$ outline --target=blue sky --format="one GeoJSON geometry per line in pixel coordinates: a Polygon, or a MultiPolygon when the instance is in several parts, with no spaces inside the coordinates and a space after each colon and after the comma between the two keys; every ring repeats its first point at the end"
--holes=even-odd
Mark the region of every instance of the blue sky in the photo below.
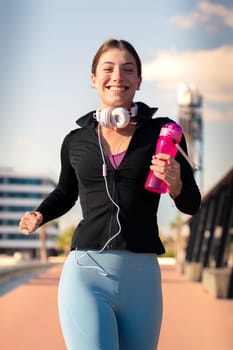
{"type": "MultiPolygon", "coordinates": [[[[178,118],[177,87],[180,81],[195,84],[203,96],[204,150],[203,192],[206,193],[233,165],[232,150],[233,146],[233,1],[194,1],[190,0],[138,1],[123,1],[111,2],[107,1],[51,0],[0,0],[0,35],[1,45],[0,68],[0,110],[1,120],[0,135],[1,143],[0,166],[11,167],[17,170],[36,171],[50,174],[57,180],[60,167],[59,155],[61,143],[66,133],[75,128],[75,120],[88,111],[98,107],[98,97],[90,82],[90,67],[93,56],[102,42],[111,37],[122,38],[129,41],[135,46],[143,61],[143,84],[135,99],[159,107],[158,115],[178,118]]],[[[172,204],[167,198],[162,201],[160,219],[162,224],[167,223],[167,205],[172,209],[172,204]]],[[[173,215],[177,214],[173,208],[173,215]]]]}

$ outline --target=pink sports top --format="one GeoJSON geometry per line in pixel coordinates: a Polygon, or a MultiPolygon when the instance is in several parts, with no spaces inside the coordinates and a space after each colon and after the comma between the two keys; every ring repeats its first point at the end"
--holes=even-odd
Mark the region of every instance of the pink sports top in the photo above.
{"type": "Polygon", "coordinates": [[[110,154],[108,156],[110,161],[112,165],[115,169],[119,166],[125,155],[126,151],[124,151],[122,152],[114,155],[110,154]]]}

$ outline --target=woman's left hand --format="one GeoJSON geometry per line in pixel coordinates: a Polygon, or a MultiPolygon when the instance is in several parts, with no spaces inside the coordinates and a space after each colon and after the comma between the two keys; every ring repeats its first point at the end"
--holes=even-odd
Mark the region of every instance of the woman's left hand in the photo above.
{"type": "Polygon", "coordinates": [[[180,164],[174,158],[169,155],[161,153],[161,154],[154,155],[152,159],[152,163],[150,167],[156,177],[164,181],[168,184],[169,188],[169,192],[172,197],[175,198],[181,193],[182,187],[182,181],[180,175],[180,164]]]}

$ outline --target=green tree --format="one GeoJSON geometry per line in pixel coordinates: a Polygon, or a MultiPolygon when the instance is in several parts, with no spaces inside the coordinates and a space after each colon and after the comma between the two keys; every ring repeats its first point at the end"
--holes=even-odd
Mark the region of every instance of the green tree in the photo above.
{"type": "Polygon", "coordinates": [[[174,237],[175,245],[174,243],[175,249],[175,254],[177,262],[178,263],[183,264],[186,254],[187,239],[188,239],[187,233],[188,229],[187,220],[183,215],[183,217],[179,215],[171,222],[170,227],[174,233],[174,237]]]}
{"type": "Polygon", "coordinates": [[[75,226],[69,226],[71,227],[67,227],[57,238],[56,243],[57,249],[62,250],[66,256],[67,256],[70,250],[71,242],[72,238],[75,228],[75,226]]]}

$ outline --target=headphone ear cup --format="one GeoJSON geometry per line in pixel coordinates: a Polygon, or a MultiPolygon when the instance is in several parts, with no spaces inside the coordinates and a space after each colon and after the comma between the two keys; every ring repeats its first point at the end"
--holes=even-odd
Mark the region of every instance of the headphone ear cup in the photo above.
{"type": "Polygon", "coordinates": [[[112,117],[111,116],[111,121],[112,125],[117,127],[118,128],[124,128],[128,125],[130,120],[130,116],[129,112],[125,109],[120,107],[113,109],[111,113],[112,117]]]}
{"type": "Polygon", "coordinates": [[[113,109],[111,108],[106,108],[101,111],[100,117],[100,121],[101,125],[105,127],[110,128],[112,127],[111,118],[113,109]]]}
{"type": "Polygon", "coordinates": [[[110,128],[115,127],[119,128],[123,128],[127,126],[130,120],[130,114],[127,109],[126,109],[119,107],[114,109],[112,108],[106,108],[101,111],[97,108],[96,115],[96,119],[103,127],[110,128]]]}
{"type": "Polygon", "coordinates": [[[109,128],[113,127],[112,126],[111,122],[112,110],[114,109],[110,108],[106,108],[101,111],[98,109],[96,112],[96,118],[98,122],[99,122],[101,126],[109,128]]]}

